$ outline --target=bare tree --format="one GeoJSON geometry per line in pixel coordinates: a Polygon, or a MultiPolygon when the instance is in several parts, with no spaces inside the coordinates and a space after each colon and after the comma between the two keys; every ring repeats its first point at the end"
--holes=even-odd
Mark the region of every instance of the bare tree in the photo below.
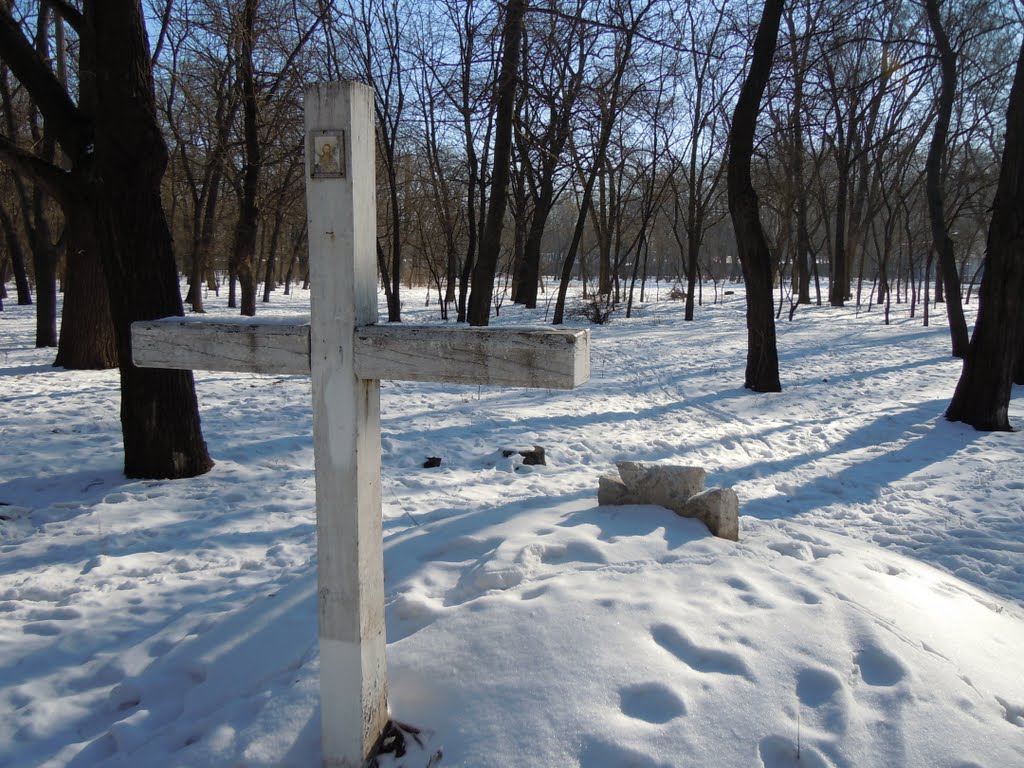
{"type": "Polygon", "coordinates": [[[497,104],[490,201],[480,243],[479,255],[473,271],[472,287],[467,314],[469,325],[488,326],[494,286],[494,278],[501,246],[501,237],[506,210],[513,140],[513,128],[524,13],[527,5],[526,0],[509,0],[505,10],[503,33],[501,68],[496,85],[497,104]]]}
{"type": "Polygon", "coordinates": [[[191,17],[187,5],[181,13],[170,18],[165,39],[168,62],[162,65],[157,61],[162,76],[158,81],[167,128],[172,138],[176,173],[169,179],[172,195],[175,186],[180,186],[185,204],[185,235],[178,240],[187,244],[187,254],[180,254],[187,265],[189,285],[185,300],[196,313],[204,313],[203,282],[217,290],[212,263],[222,199],[222,193],[232,129],[241,100],[236,83],[235,45],[230,39],[233,29],[217,11],[202,14],[202,22],[191,17]]]}
{"type": "Polygon", "coordinates": [[[927,196],[933,242],[933,246],[938,254],[945,291],[945,300],[952,342],[952,356],[962,358],[966,355],[968,344],[968,333],[961,302],[961,287],[953,243],[946,226],[946,215],[943,193],[941,162],[947,141],[957,79],[956,55],[951,46],[942,22],[938,0],[924,0],[929,25],[938,49],[941,73],[936,122],[928,153],[927,168],[927,196]]]}
{"type": "Polygon", "coordinates": [[[594,184],[599,174],[603,171],[613,130],[620,111],[640,88],[623,88],[624,77],[631,64],[638,33],[655,5],[654,0],[645,0],[635,8],[631,2],[615,9],[614,23],[615,37],[613,45],[611,70],[593,86],[595,100],[598,106],[598,114],[592,164],[585,176],[580,194],[580,206],[572,239],[563,261],[561,277],[552,322],[557,325],[563,323],[566,298],[592,199],[594,184]]]}
{"type": "MultiPolygon", "coordinates": [[[[739,69],[721,65],[726,53],[725,3],[718,7],[688,5],[684,22],[687,42],[692,47],[688,60],[692,70],[683,87],[689,121],[686,145],[687,155],[683,171],[685,180],[686,202],[685,212],[680,211],[685,233],[685,263],[686,289],[685,320],[693,320],[698,269],[702,244],[708,228],[716,219],[711,215],[723,175],[721,126],[725,123],[722,116],[726,99],[739,77],[739,69]]],[[[683,244],[677,230],[673,227],[673,232],[681,249],[683,244]]],[[[677,189],[675,199],[678,204],[679,194],[677,189]]]]}
{"type": "Polygon", "coordinates": [[[512,300],[534,309],[537,301],[542,242],[547,222],[558,196],[570,178],[565,171],[565,149],[571,133],[574,114],[583,85],[594,36],[579,19],[588,10],[589,0],[575,0],[568,18],[551,14],[536,20],[538,27],[526,52],[523,70],[526,110],[519,121],[520,159],[524,169],[532,210],[524,245],[524,252],[515,277],[512,300]],[[537,115],[545,115],[543,123],[537,115]]]}
{"type": "Polygon", "coordinates": [[[946,419],[967,423],[979,430],[1010,431],[1008,410],[1014,378],[1020,378],[1024,335],[1024,253],[1021,245],[1024,241],[1024,44],[1019,54],[1006,117],[1005,146],[988,235],[985,269],[979,294],[978,316],[957,387],[946,413],[946,419]]]}
{"type": "Polygon", "coordinates": [[[241,16],[237,65],[243,115],[243,139],[244,157],[239,210],[230,257],[229,266],[233,276],[237,276],[241,290],[241,315],[252,316],[256,315],[256,270],[254,262],[260,214],[257,201],[263,153],[259,132],[259,106],[254,68],[254,48],[256,40],[256,19],[259,0],[244,0],[241,16]]]}
{"type": "Polygon", "coordinates": [[[7,8],[0,10],[0,56],[28,91],[71,164],[70,172],[40,159],[9,142],[2,142],[3,161],[26,172],[89,223],[102,259],[117,341],[122,394],[121,415],[126,474],[131,477],[184,477],[203,473],[213,466],[202,438],[192,372],[137,369],[132,365],[130,327],[133,321],[183,314],[171,241],[160,199],[160,183],[168,155],[157,121],[149,49],[140,4],[131,0],[86,0],[81,13],[61,3],[62,15],[80,36],[79,100],[77,104],[29,41],[7,8]]]}
{"type": "Polygon", "coordinates": [[[746,287],[748,344],[747,361],[744,386],[758,392],[776,392],[781,390],[779,376],[772,294],[773,276],[771,255],[760,220],[758,197],[753,187],[751,172],[751,163],[757,118],[761,100],[770,76],[783,7],[783,0],[765,0],[761,18],[753,45],[753,54],[748,72],[735,107],[730,137],[727,178],[729,205],[746,287]]]}

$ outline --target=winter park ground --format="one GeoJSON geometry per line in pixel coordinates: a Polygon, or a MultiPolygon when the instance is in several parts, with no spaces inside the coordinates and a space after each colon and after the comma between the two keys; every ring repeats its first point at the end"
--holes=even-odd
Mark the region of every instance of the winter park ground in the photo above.
{"type": "MultiPolygon", "coordinates": [[[[653,286],[637,317],[593,328],[593,380],[572,393],[385,382],[382,395],[386,615],[392,716],[421,728],[424,745],[381,765],[618,767],[705,766],[985,766],[1024,766],[1024,433],[986,434],[942,419],[958,375],[940,306],[929,329],[898,307],[888,328],[879,313],[809,306],[778,326],[783,393],[757,396],[741,388],[746,340],[742,289],[685,324],[681,305],[653,286]],[[652,506],[599,507],[597,479],[622,459],[703,465],[710,485],[734,486],[742,502],[740,543],[712,538],[700,524],[652,506]],[[502,447],[545,446],[548,466],[526,467],[502,447]],[[441,468],[423,469],[426,456],[442,456],[441,468]]],[[[183,481],[127,481],[121,474],[117,373],[52,369],[53,350],[33,350],[34,310],[8,303],[0,319],[0,766],[317,766],[320,759],[310,384],[308,378],[197,372],[204,432],[217,466],[206,476],[183,481]]],[[[258,306],[262,317],[308,312],[308,292],[258,306]]],[[[545,310],[526,312],[505,306],[497,323],[543,323],[545,310]]],[[[435,321],[436,308],[409,294],[406,320],[435,321]]],[[[1024,427],[1024,393],[1017,388],[1010,421],[1024,427]]],[[[210,295],[212,315],[227,315],[223,300],[210,295]]]]}

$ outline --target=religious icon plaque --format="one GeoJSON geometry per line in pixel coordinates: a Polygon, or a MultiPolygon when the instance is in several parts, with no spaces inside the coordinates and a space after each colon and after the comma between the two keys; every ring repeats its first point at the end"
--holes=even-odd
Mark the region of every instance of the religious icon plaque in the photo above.
{"type": "Polygon", "coordinates": [[[310,173],[312,178],[344,178],[346,164],[344,134],[342,129],[332,131],[315,131],[311,133],[310,144],[310,173]]]}

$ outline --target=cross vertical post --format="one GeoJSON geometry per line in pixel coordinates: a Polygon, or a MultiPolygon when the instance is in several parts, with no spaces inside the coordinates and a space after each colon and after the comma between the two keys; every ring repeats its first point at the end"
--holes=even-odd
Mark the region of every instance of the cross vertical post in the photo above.
{"type": "Polygon", "coordinates": [[[387,708],[380,464],[379,380],[357,377],[353,341],[356,327],[377,322],[375,148],[374,95],[371,88],[351,81],[312,84],[305,89],[306,176],[311,304],[310,349],[313,406],[318,568],[318,595],[323,763],[324,768],[355,768],[361,766],[387,723],[387,708]]]}

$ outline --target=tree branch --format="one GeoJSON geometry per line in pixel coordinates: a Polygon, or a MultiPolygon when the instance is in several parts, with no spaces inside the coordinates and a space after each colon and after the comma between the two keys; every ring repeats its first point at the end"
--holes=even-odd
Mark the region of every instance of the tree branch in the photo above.
{"type": "Polygon", "coordinates": [[[173,7],[173,0],[166,0],[165,6],[160,18],[160,29],[156,43],[154,46],[150,61],[157,62],[165,42],[167,36],[170,23],[170,18],[173,7]]]}
{"type": "Polygon", "coordinates": [[[0,56],[14,75],[23,85],[46,120],[57,139],[70,157],[78,158],[91,140],[88,124],[81,112],[72,101],[67,92],[23,34],[19,25],[7,8],[0,8],[0,56]]]}
{"type": "Polygon", "coordinates": [[[31,178],[64,208],[71,198],[70,181],[70,174],[62,169],[21,148],[7,137],[0,134],[0,161],[13,171],[22,176],[31,178]]]}
{"type": "Polygon", "coordinates": [[[285,74],[289,71],[296,58],[317,28],[323,21],[327,12],[326,10],[321,10],[312,23],[299,40],[287,57],[285,62],[276,78],[269,89],[267,95],[267,100],[272,99],[284,79],[285,74]]]}
{"type": "Polygon", "coordinates": [[[80,35],[84,22],[84,18],[81,12],[76,9],[65,0],[46,0],[48,5],[80,35]]]}

